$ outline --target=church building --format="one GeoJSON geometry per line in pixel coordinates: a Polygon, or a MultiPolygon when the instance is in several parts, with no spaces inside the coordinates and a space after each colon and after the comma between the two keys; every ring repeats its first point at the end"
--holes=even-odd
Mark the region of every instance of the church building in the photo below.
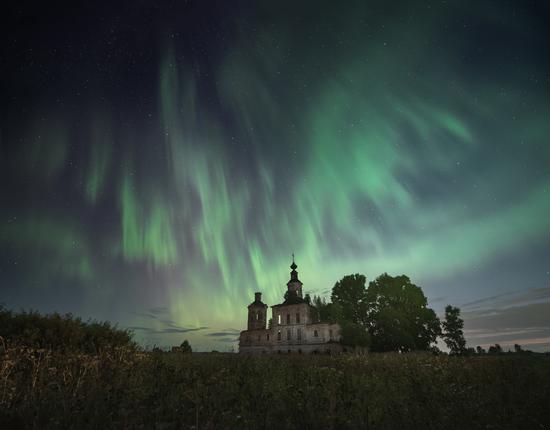
{"type": "Polygon", "coordinates": [[[261,301],[261,292],[255,292],[255,300],[248,307],[248,328],[240,333],[239,346],[239,352],[247,354],[278,353],[336,353],[342,351],[341,338],[341,327],[337,324],[321,323],[316,320],[313,307],[302,296],[302,283],[298,278],[297,266],[293,258],[289,280],[283,303],[272,305],[272,322],[267,328],[267,305],[261,301]]]}

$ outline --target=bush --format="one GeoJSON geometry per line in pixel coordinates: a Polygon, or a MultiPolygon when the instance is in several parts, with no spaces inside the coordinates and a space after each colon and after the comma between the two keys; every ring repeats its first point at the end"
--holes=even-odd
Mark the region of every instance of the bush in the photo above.
{"type": "Polygon", "coordinates": [[[119,329],[108,322],[89,321],[85,322],[71,314],[62,315],[57,313],[42,315],[35,311],[15,313],[0,306],[0,335],[8,345],[21,345],[34,348],[67,351],[73,350],[88,353],[97,353],[103,350],[124,347],[136,348],[131,331],[119,329]]]}

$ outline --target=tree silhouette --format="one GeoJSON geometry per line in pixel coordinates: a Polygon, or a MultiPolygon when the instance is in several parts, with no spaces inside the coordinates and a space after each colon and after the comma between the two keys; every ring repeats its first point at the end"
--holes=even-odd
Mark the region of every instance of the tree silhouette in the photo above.
{"type": "Polygon", "coordinates": [[[359,274],[345,276],[340,280],[336,282],[332,290],[331,299],[333,304],[340,306],[342,311],[342,319],[357,324],[365,324],[366,320],[366,290],[365,286],[366,280],[366,276],[359,274]]]}
{"type": "Polygon", "coordinates": [[[427,300],[420,287],[412,283],[408,277],[404,275],[393,277],[385,273],[369,284],[366,294],[367,323],[372,337],[372,350],[377,351],[396,351],[429,350],[431,346],[436,340],[441,331],[440,322],[433,310],[427,307],[427,300]]]}
{"type": "Polygon", "coordinates": [[[187,340],[184,340],[181,344],[180,346],[181,352],[186,353],[192,353],[192,349],[191,346],[187,340]]]}
{"type": "Polygon", "coordinates": [[[342,344],[345,345],[354,346],[367,347],[371,345],[371,337],[366,328],[362,325],[349,322],[342,323],[342,344]]]}
{"type": "Polygon", "coordinates": [[[490,346],[488,352],[490,354],[498,354],[502,353],[502,349],[500,345],[498,344],[493,345],[495,346],[490,346]]]}
{"type": "Polygon", "coordinates": [[[443,329],[443,338],[445,343],[449,349],[451,354],[458,355],[463,355],[466,351],[466,343],[463,332],[464,321],[460,317],[460,308],[449,305],[445,309],[445,319],[442,323],[443,329]]]}
{"type": "Polygon", "coordinates": [[[312,320],[322,322],[337,323],[352,322],[346,320],[343,315],[343,308],[340,304],[328,302],[324,299],[318,296],[314,296],[312,306],[312,320]]]}

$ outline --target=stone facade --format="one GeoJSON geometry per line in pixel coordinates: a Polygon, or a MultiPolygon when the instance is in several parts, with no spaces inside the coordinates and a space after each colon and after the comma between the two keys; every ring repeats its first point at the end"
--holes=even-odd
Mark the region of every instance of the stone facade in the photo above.
{"type": "Polygon", "coordinates": [[[261,301],[261,293],[255,293],[255,301],[248,306],[248,325],[247,330],[241,332],[239,342],[239,352],[244,354],[291,353],[337,353],[342,351],[341,340],[341,327],[337,324],[321,323],[313,320],[312,306],[302,298],[302,283],[298,278],[297,267],[293,260],[291,267],[291,278],[287,284],[287,292],[283,303],[272,306],[272,322],[270,327],[266,328],[267,316],[267,305],[261,301]]]}

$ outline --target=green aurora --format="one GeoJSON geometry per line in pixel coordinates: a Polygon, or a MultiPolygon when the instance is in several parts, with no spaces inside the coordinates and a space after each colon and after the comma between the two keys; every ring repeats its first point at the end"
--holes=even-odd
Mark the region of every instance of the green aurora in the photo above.
{"type": "MultiPolygon", "coordinates": [[[[550,216],[550,78],[543,16],[511,2],[448,2],[430,6],[419,1],[390,6],[369,2],[352,2],[345,9],[328,2],[279,7],[273,2],[229,8],[230,24],[221,12],[209,12],[207,31],[189,21],[203,9],[197,5],[155,17],[165,28],[148,39],[121,25],[113,31],[131,47],[108,65],[115,86],[91,64],[103,62],[108,39],[99,25],[73,43],[84,46],[88,37],[98,36],[86,59],[72,57],[70,47],[62,47],[54,60],[44,60],[39,71],[28,65],[8,94],[15,97],[23,86],[31,86],[35,92],[28,100],[3,107],[0,154],[2,184],[0,289],[6,305],[65,311],[112,320],[132,329],[144,344],[176,344],[186,337],[199,349],[234,347],[234,333],[245,325],[245,307],[260,290],[269,305],[280,302],[288,276],[291,253],[295,253],[305,291],[326,296],[335,281],[347,273],[365,273],[370,280],[383,272],[409,275],[426,293],[435,309],[449,302],[460,306],[483,298],[549,286],[550,216]],[[38,74],[43,85],[31,84],[38,74]]],[[[125,21],[148,13],[134,6],[125,21]]]]}

